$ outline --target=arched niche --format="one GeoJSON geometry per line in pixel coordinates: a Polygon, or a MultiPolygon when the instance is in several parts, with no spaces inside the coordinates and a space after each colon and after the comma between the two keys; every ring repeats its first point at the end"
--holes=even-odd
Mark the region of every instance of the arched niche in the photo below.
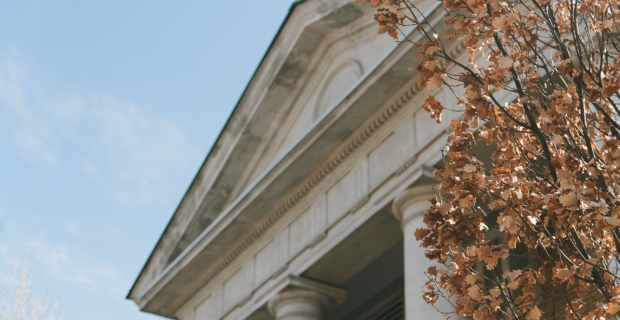
{"type": "Polygon", "coordinates": [[[363,68],[360,62],[356,60],[348,60],[339,66],[328,75],[319,92],[320,92],[318,102],[314,109],[313,116],[313,120],[314,122],[334,107],[337,102],[345,95],[360,78],[363,74],[363,68]]]}

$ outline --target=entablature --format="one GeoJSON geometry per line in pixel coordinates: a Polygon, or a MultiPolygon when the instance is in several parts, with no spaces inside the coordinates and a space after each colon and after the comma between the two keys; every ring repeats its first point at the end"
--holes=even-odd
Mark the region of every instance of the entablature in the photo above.
{"type": "MultiPolygon", "coordinates": [[[[444,133],[440,130],[432,132],[426,131],[413,132],[416,123],[428,123],[428,118],[413,117],[413,109],[418,108],[423,100],[407,67],[416,48],[408,43],[396,47],[368,72],[352,91],[324,116],[256,181],[231,203],[162,271],[135,292],[134,298],[143,310],[173,318],[177,311],[199,291],[226,272],[232,272],[233,266],[241,263],[240,257],[245,256],[247,250],[285,215],[295,207],[298,213],[304,199],[309,202],[310,194],[323,191],[328,187],[345,178],[335,173],[344,169],[363,144],[366,151],[372,144],[377,147],[363,154],[368,163],[360,166],[369,172],[373,170],[379,173],[367,175],[369,190],[385,187],[386,176],[399,175],[410,170],[414,163],[431,159],[420,159],[415,153],[433,151],[426,146],[444,133]],[[383,160],[386,152],[393,152],[403,140],[403,132],[414,140],[412,149],[403,148],[393,162],[383,160]],[[389,129],[393,125],[406,122],[412,125],[397,134],[389,129]],[[410,119],[393,117],[407,106],[410,110],[410,119]],[[365,143],[372,136],[373,143],[365,143]]],[[[348,212],[352,213],[369,204],[371,197],[360,190],[361,197],[354,202],[348,212]]],[[[321,242],[326,236],[320,234],[308,243],[321,242]]],[[[437,14],[430,17],[437,19],[441,18],[437,14]]]]}

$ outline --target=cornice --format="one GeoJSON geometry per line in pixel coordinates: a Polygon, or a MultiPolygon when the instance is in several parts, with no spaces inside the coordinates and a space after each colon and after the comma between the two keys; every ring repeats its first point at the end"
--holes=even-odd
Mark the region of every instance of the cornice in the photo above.
{"type": "MultiPolygon", "coordinates": [[[[316,48],[313,44],[317,37],[323,37],[329,30],[328,25],[336,22],[346,24],[362,13],[351,0],[337,0],[318,7],[318,1],[298,1],[292,6],[291,10],[244,91],[231,115],[182,199],[131,289],[127,297],[137,302],[144,299],[141,294],[170,264],[176,256],[175,252],[179,243],[191,243],[195,237],[182,238],[186,233],[186,227],[196,221],[196,212],[206,212],[207,218],[214,220],[225,204],[220,192],[228,192],[217,182],[229,179],[237,180],[238,169],[253,151],[264,132],[263,120],[252,115],[261,114],[264,119],[270,119],[269,112],[275,112],[273,106],[280,106],[276,93],[270,96],[271,92],[290,91],[300,72],[305,69],[316,48]],[[341,9],[347,6],[354,9],[348,11],[341,9]],[[227,161],[232,158],[237,161],[227,161]]],[[[182,245],[179,252],[185,249],[182,245]]]]}
{"type": "MultiPolygon", "coordinates": [[[[332,62],[331,57],[336,57],[360,44],[361,41],[366,41],[372,36],[376,36],[375,32],[368,33],[366,29],[374,27],[376,23],[372,20],[372,16],[367,16],[357,20],[346,26],[335,30],[327,34],[319,46],[316,53],[308,64],[307,70],[300,78],[299,84],[295,86],[295,88],[287,97],[282,105],[287,106],[277,116],[273,122],[279,124],[284,122],[284,127],[277,125],[272,125],[265,135],[264,141],[259,148],[253,158],[253,162],[264,156],[264,152],[270,147],[277,150],[273,145],[280,147],[284,143],[285,135],[276,135],[279,133],[286,132],[290,130],[292,126],[297,123],[294,121],[285,121],[288,114],[296,107],[298,101],[308,100],[308,97],[321,89],[320,80],[324,80],[329,73],[334,71],[330,66],[332,62]]],[[[247,186],[259,172],[254,172],[258,169],[264,171],[268,163],[261,163],[259,166],[250,168],[244,174],[241,180],[243,183],[236,187],[232,193],[236,197],[241,195],[244,188],[240,188],[241,185],[247,186]]],[[[347,60],[348,63],[360,63],[355,60],[347,60]]],[[[269,160],[274,161],[279,154],[276,154],[269,160]]],[[[327,109],[333,109],[334,106],[326,106],[327,109]]],[[[363,67],[359,66],[359,71],[363,71],[363,67]]],[[[360,72],[360,78],[364,72],[360,72]]]]}
{"type": "Polygon", "coordinates": [[[327,175],[331,173],[351,155],[381,127],[389,120],[421,90],[414,85],[410,85],[398,98],[368,125],[353,138],[348,140],[347,144],[308,179],[286,201],[261,224],[250,233],[244,240],[228,253],[224,259],[222,260],[203,276],[198,279],[193,286],[172,303],[171,310],[173,313],[177,311],[199,291],[209,283],[233,262],[255,242],[280,220],[284,215],[314,189],[327,175]]]}
{"type": "MultiPolygon", "coordinates": [[[[380,115],[369,117],[372,121],[367,121],[360,127],[356,124],[357,129],[354,134],[338,147],[338,151],[321,164],[318,170],[313,171],[296,189],[290,188],[286,190],[295,190],[285,201],[269,214],[262,216],[263,220],[253,225],[253,229],[245,230],[247,236],[236,238],[239,242],[226,244],[227,252],[224,248],[209,260],[204,272],[199,273],[198,269],[194,269],[190,282],[176,283],[176,288],[168,289],[166,296],[160,296],[156,309],[146,308],[147,304],[153,303],[152,298],[162,292],[163,288],[176,278],[183,267],[174,266],[176,273],[160,277],[157,281],[152,283],[138,300],[140,307],[149,312],[155,312],[161,315],[172,316],[199,291],[211,282],[234,262],[293,208],[312,191],[331,173],[338,167],[401,109],[408,102],[420,91],[411,82],[407,82],[406,86],[396,93],[396,99],[390,98],[391,102],[379,108],[380,115]],[[177,298],[173,301],[167,300],[172,293],[177,298]],[[181,291],[178,296],[177,290],[181,291]]],[[[406,47],[400,51],[395,51],[389,54],[397,63],[402,63],[404,52],[410,52],[406,47]]],[[[395,62],[386,60],[379,65],[388,69],[393,67],[395,62]]],[[[384,75],[383,71],[372,76],[376,78],[384,75]]],[[[389,93],[386,97],[392,96],[397,87],[393,86],[394,90],[389,93]]],[[[195,247],[206,245],[206,240],[195,247]]],[[[183,257],[186,261],[191,261],[191,257],[183,257]]],[[[376,111],[377,107],[373,106],[371,110],[376,111]]],[[[315,130],[320,133],[322,129],[320,128],[315,130]]],[[[353,207],[352,212],[358,210],[353,207]]],[[[399,86],[404,83],[400,81],[399,86]]],[[[198,252],[197,249],[191,252],[198,252]]],[[[226,228],[224,223],[222,228],[226,228]]],[[[308,170],[312,169],[309,165],[308,170]]]]}

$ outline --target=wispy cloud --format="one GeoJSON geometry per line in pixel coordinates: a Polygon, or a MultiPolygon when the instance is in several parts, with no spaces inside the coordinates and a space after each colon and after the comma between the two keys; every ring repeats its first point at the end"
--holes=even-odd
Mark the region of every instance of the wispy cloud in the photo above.
{"type": "Polygon", "coordinates": [[[55,165],[73,165],[93,180],[113,182],[122,187],[115,196],[147,200],[155,199],[165,193],[172,169],[186,165],[189,157],[196,154],[197,149],[190,145],[182,128],[173,122],[134,103],[103,94],[89,95],[69,94],[57,91],[52,84],[42,82],[33,65],[21,56],[17,49],[10,54],[0,59],[0,113],[9,125],[12,143],[26,161],[38,166],[55,165]]]}
{"type": "MultiPolygon", "coordinates": [[[[45,81],[36,68],[36,64],[15,50],[0,60],[0,132],[10,136],[0,136],[1,147],[10,148],[1,152],[17,154],[26,165],[42,172],[61,172],[43,184],[43,188],[69,183],[58,178],[66,174],[75,181],[91,181],[87,186],[101,189],[88,191],[99,203],[109,201],[111,197],[123,203],[142,204],[148,201],[149,205],[170,197],[171,190],[178,190],[178,173],[186,170],[192,159],[196,158],[199,149],[189,143],[183,127],[140,104],[105,93],[95,94],[67,93],[52,81],[45,81]]],[[[44,236],[55,232],[39,232],[29,225],[26,233],[18,239],[9,239],[7,244],[0,243],[0,279],[6,261],[22,258],[25,254],[31,259],[33,267],[43,279],[56,280],[81,293],[103,294],[121,300],[132,281],[116,265],[101,263],[98,256],[89,255],[80,250],[97,250],[98,247],[88,247],[76,242],[61,243],[56,240],[50,241],[44,236]]],[[[81,219],[69,217],[57,232],[69,233],[76,239],[88,238],[93,231],[81,219]]],[[[0,205],[0,217],[9,217],[13,220],[26,220],[23,214],[29,214],[28,219],[42,219],[43,213],[32,214],[27,210],[16,219],[15,212],[8,212],[0,205]]],[[[80,212],[70,204],[60,206],[63,212],[74,212],[82,217],[88,216],[89,212],[80,212]]],[[[107,230],[118,225],[113,223],[97,226],[107,230]]],[[[22,211],[18,206],[10,210],[22,211]]]]}
{"type": "Polygon", "coordinates": [[[79,236],[83,235],[83,231],[82,229],[76,222],[72,221],[68,221],[65,223],[65,227],[67,231],[71,234],[75,236],[79,236]]]}
{"type": "Polygon", "coordinates": [[[53,150],[53,137],[52,133],[54,123],[51,122],[49,116],[49,108],[46,106],[41,106],[40,110],[35,110],[31,107],[32,99],[28,97],[26,84],[29,71],[25,63],[15,52],[11,55],[4,58],[0,64],[0,100],[2,104],[19,124],[12,137],[15,144],[29,159],[36,161],[45,161],[50,162],[56,160],[55,150],[53,150]]]}

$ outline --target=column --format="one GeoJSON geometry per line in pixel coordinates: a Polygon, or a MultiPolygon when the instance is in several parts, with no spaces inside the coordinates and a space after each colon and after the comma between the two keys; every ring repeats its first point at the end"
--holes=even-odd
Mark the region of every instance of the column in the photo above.
{"type": "Polygon", "coordinates": [[[270,300],[268,305],[270,313],[274,316],[276,320],[322,320],[334,305],[330,298],[320,293],[303,289],[293,289],[282,292],[270,300]]]}
{"type": "Polygon", "coordinates": [[[341,303],[346,299],[347,292],[343,289],[296,276],[290,275],[287,280],[288,282],[284,289],[274,296],[268,303],[269,312],[274,316],[276,320],[323,320],[328,313],[332,308],[341,303]]]}
{"type": "MultiPolygon", "coordinates": [[[[392,212],[401,222],[401,227],[403,231],[404,253],[405,309],[405,317],[407,320],[418,319],[444,319],[443,315],[437,311],[434,307],[429,305],[423,300],[422,296],[424,285],[428,279],[424,274],[430,266],[434,264],[424,256],[425,249],[421,247],[414,234],[416,229],[425,227],[422,216],[431,205],[428,199],[434,195],[434,193],[431,185],[423,185],[410,188],[400,193],[394,200],[392,206],[392,212]]],[[[441,307],[441,301],[438,301],[437,306],[440,311],[448,311],[441,307]]]]}

